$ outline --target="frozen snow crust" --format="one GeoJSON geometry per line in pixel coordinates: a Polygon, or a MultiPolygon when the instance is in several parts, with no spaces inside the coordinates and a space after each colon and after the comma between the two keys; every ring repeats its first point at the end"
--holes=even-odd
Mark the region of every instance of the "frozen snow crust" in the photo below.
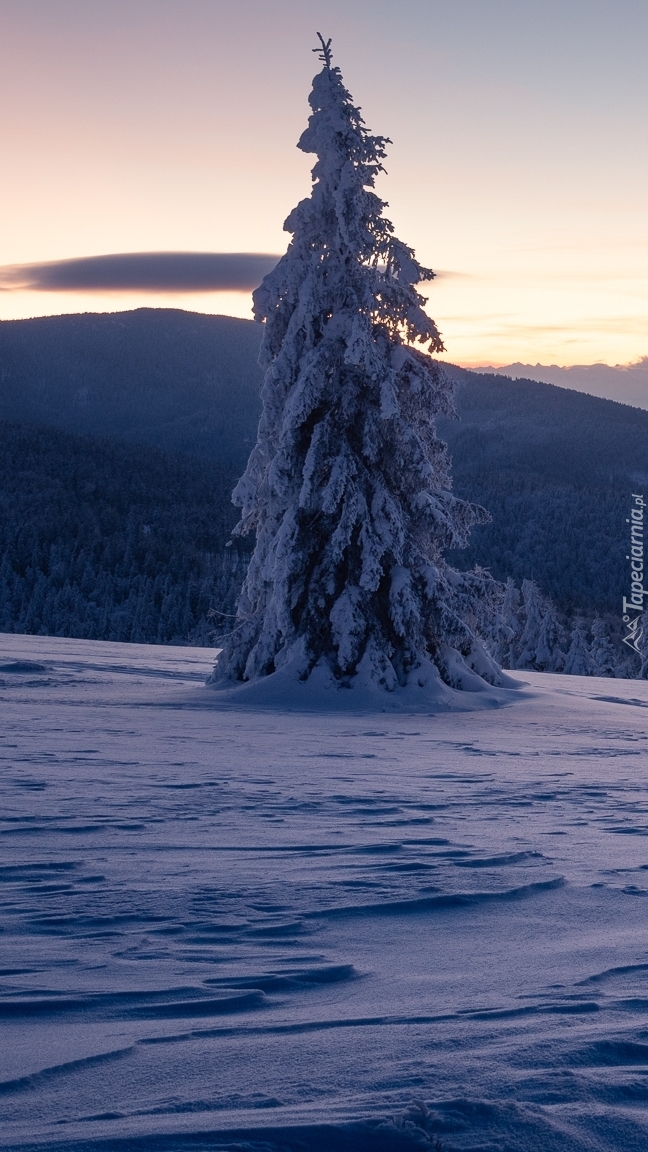
{"type": "Polygon", "coordinates": [[[0,846],[0,1144],[12,1152],[185,1152],[218,1148],[231,1152],[405,1152],[442,1146],[444,1152],[642,1152],[648,1145],[646,1074],[648,1067],[648,683],[530,673],[514,707],[416,715],[219,708],[204,684],[214,651],[0,635],[0,846]]]}

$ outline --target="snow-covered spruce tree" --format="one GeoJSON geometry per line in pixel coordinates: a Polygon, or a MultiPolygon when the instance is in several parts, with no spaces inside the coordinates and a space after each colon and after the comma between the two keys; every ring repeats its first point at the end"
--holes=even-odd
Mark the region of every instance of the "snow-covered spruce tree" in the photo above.
{"type": "Polygon", "coordinates": [[[564,670],[566,674],[585,676],[592,674],[590,650],[588,640],[588,627],[586,621],[579,616],[575,621],[570,636],[570,646],[565,659],[564,670]]]}
{"type": "Polygon", "coordinates": [[[524,617],[524,626],[517,642],[517,655],[513,666],[519,669],[531,669],[548,672],[558,672],[563,669],[565,658],[561,645],[563,638],[563,630],[559,622],[556,610],[551,600],[543,595],[533,580],[524,580],[522,586],[523,608],[519,610],[524,617]]]}
{"type": "Polygon", "coordinates": [[[507,577],[504,600],[502,607],[502,617],[504,627],[510,635],[503,634],[501,649],[494,654],[497,661],[504,668],[512,669],[516,668],[516,649],[522,633],[522,627],[519,616],[521,601],[520,593],[511,577],[507,577]]]}
{"type": "Polygon", "coordinates": [[[592,675],[610,677],[615,676],[617,662],[612,644],[610,640],[607,625],[600,617],[596,617],[591,626],[591,632],[593,638],[590,653],[592,675]]]}
{"type": "Polygon", "coordinates": [[[316,669],[329,686],[379,685],[388,691],[408,685],[442,690],[442,684],[471,690],[507,682],[467,621],[479,617],[490,577],[485,573],[459,574],[444,565],[443,550],[464,545],[470,526],[488,519],[483,509],[453,497],[446,446],[435,435],[434,415],[452,412],[451,384],[429,353],[443,350],[440,335],[414,285],[433,277],[396,236],[373,187],[385,154],[386,138],[370,135],[322,39],[322,70],[314,79],[310,102],[312,114],[297,147],[317,155],[311,196],[299,203],[283,225],[292,236],[288,251],[254,294],[255,318],[265,324],[261,361],[265,370],[258,440],[232,499],[242,510],[236,534],[256,532],[256,545],[238,603],[238,618],[217,662],[211,682],[221,686],[267,678],[283,669],[292,679],[306,681],[316,669]]]}
{"type": "Polygon", "coordinates": [[[505,584],[493,580],[487,570],[477,567],[473,573],[463,573],[464,578],[484,576],[484,585],[480,592],[477,602],[481,610],[481,616],[469,613],[466,619],[473,631],[478,635],[497,664],[503,668],[510,668],[516,666],[510,663],[511,650],[517,637],[521,634],[522,628],[516,614],[520,604],[520,594],[511,577],[505,584]]]}
{"type": "Polygon", "coordinates": [[[538,587],[533,580],[525,579],[522,584],[524,627],[519,640],[519,651],[515,666],[519,669],[535,669],[537,665],[537,652],[541,634],[545,606],[544,599],[538,587]]]}
{"type": "Polygon", "coordinates": [[[563,636],[563,630],[559,622],[555,607],[549,598],[545,598],[540,632],[536,652],[536,667],[540,670],[550,672],[559,672],[563,670],[565,661],[565,655],[561,647],[563,636]]]}

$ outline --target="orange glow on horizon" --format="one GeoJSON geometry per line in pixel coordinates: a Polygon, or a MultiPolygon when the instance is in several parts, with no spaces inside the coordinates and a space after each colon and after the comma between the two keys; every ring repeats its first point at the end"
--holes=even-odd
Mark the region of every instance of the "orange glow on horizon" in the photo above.
{"type": "MultiPolygon", "coordinates": [[[[388,216],[424,265],[450,270],[422,289],[443,336],[448,360],[466,365],[631,363],[648,354],[648,219],[645,209],[648,156],[638,143],[643,138],[648,76],[643,56],[648,29],[648,5],[612,6],[612,0],[591,0],[584,21],[582,5],[549,0],[544,5],[513,5],[507,0],[465,6],[444,0],[403,0],[399,9],[365,0],[329,0],[327,22],[335,59],[371,130],[393,139],[376,192],[389,201],[388,216]],[[389,70],[383,68],[385,44],[389,44],[389,70]]],[[[0,267],[115,253],[163,252],[262,253],[285,251],[284,218],[310,190],[313,159],[294,147],[307,122],[314,28],[319,26],[322,5],[311,0],[269,6],[262,0],[184,0],[183,5],[152,0],[112,0],[110,5],[79,5],[78,0],[4,5],[0,73],[2,184],[0,188],[0,267]]],[[[8,291],[0,286],[0,319],[164,306],[250,318],[250,293],[8,291]]]]}

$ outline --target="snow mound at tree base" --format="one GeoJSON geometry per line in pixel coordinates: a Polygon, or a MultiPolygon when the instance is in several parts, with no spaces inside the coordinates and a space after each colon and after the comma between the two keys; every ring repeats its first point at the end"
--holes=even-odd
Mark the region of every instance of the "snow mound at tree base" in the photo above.
{"type": "Polygon", "coordinates": [[[527,686],[498,670],[499,685],[489,683],[469,667],[457,651],[448,648],[444,654],[446,665],[450,669],[455,688],[444,682],[435,664],[423,659],[403,687],[383,672],[382,677],[370,655],[364,657],[355,676],[345,683],[336,680],[326,662],[321,659],[305,680],[303,654],[298,651],[272,674],[246,682],[236,682],[218,675],[218,668],[206,682],[215,691],[217,704],[225,706],[289,710],[321,711],[422,712],[470,711],[493,708],[516,702],[528,694],[521,690],[527,686]]]}

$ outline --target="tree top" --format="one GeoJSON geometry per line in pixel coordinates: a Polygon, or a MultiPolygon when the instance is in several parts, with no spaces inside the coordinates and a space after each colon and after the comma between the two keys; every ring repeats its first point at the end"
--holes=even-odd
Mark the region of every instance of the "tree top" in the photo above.
{"type": "Polygon", "coordinates": [[[326,42],[321,33],[318,32],[317,35],[321,45],[311,50],[318,55],[318,59],[323,63],[328,70],[331,67],[332,53],[331,45],[332,41],[330,37],[326,42]]]}

